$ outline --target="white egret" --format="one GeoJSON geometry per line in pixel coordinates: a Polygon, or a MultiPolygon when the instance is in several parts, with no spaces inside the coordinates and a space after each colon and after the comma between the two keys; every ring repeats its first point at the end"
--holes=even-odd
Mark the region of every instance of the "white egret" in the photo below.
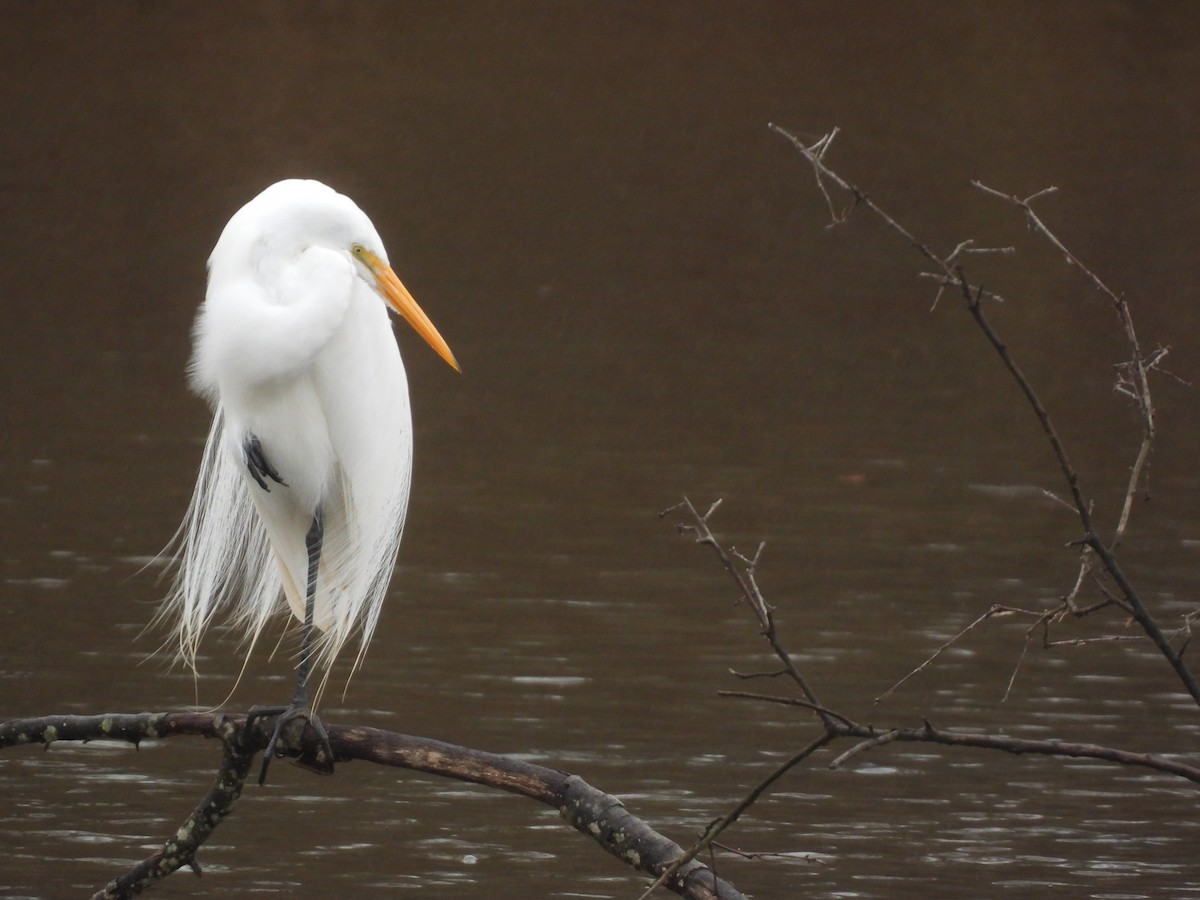
{"type": "Polygon", "coordinates": [[[222,609],[252,647],[274,613],[288,609],[303,625],[296,692],[291,705],[255,713],[281,713],[266,753],[263,776],[284,722],[297,717],[311,721],[328,749],[328,739],[308,704],[308,679],[314,664],[327,671],[347,641],[359,634],[357,666],[376,626],[397,554],[408,501],[412,458],[411,418],[406,376],[384,303],[393,307],[455,370],[459,368],[448,346],[392,270],[376,228],[353,201],[317,181],[286,180],[267,188],[230,218],[209,259],[207,292],[195,325],[190,377],[193,389],[210,401],[215,411],[193,497],[178,536],[179,570],[158,616],[171,620],[178,656],[195,671],[198,643],[222,609]]]}

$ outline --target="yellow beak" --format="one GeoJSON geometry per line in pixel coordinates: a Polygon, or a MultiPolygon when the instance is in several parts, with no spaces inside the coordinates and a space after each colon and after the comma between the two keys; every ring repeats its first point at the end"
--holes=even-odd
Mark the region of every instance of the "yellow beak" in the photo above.
{"type": "Polygon", "coordinates": [[[405,287],[390,266],[368,251],[363,251],[363,255],[389,305],[407,321],[410,325],[447,363],[461,373],[461,369],[448,345],[405,287]]]}

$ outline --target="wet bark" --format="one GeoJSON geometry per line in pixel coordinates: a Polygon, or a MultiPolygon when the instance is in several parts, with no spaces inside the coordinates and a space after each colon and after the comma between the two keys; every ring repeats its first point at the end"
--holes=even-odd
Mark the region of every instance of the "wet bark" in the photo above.
{"type": "MultiPolygon", "coordinates": [[[[411,769],[508,791],[554,807],[567,822],[632,868],[657,878],[685,853],[680,847],[629,812],[619,799],[594,788],[578,776],[498,754],[368,727],[325,725],[338,764],[356,760],[411,769]]],[[[16,720],[0,724],[0,748],[35,743],[47,746],[57,741],[121,740],[137,745],[141,740],[186,735],[220,739],[224,754],[212,789],[160,850],[109,883],[93,896],[107,900],[131,897],[180,868],[188,865],[199,871],[196,854],[210,834],[232,810],[248,774],[270,738],[274,723],[272,717],[256,718],[248,724],[246,716],[205,713],[146,713],[87,716],[63,716],[16,720]]],[[[694,900],[738,900],[744,896],[697,860],[688,861],[663,886],[677,895],[694,900]]],[[[322,749],[314,729],[298,720],[283,732],[276,750],[302,763],[319,755],[322,749]]]]}

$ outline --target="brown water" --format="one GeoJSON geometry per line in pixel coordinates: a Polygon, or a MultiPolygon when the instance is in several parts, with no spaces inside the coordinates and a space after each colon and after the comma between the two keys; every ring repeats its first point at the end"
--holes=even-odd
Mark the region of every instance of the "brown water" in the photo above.
{"type": "MultiPolygon", "coordinates": [[[[138,636],[163,588],[139,568],[168,541],[188,502],[208,415],[182,379],[206,255],[230,212],[268,183],[285,176],[317,176],[357,198],[385,237],[397,269],[448,338],[466,372],[458,378],[409,334],[400,335],[414,394],[417,454],[413,503],[393,593],[364,670],[324,715],[526,756],[580,774],[683,843],[815,733],[807,718],[715,696],[738,670],[768,665],[753,626],[715,562],[655,517],[682,495],[726,501],[715,526],[741,548],[767,539],[760,576],[790,645],[825,703],[877,724],[919,723],[1109,743],[1195,759],[1200,719],[1152,651],[1132,642],[1031,654],[1008,702],[1000,702],[1026,626],[1001,622],[977,633],[879,708],[869,701],[994,602],[1045,603],[1071,586],[1073,519],[1038,492],[1059,482],[1030,415],[958,304],[933,300],[916,258],[863,214],[832,233],[811,177],[768,121],[814,136],[840,125],[833,162],[932,242],[1016,243],[1020,255],[978,269],[1009,301],[995,315],[1055,414],[1103,523],[1112,523],[1137,433],[1110,380],[1123,351],[1113,316],[1010,212],[968,187],[971,177],[1017,193],[1058,185],[1044,212],[1074,250],[1131,299],[1145,345],[1171,344],[1169,368],[1193,384],[1200,376],[1194,265],[1199,230],[1200,16],[1190,4],[81,4],[0,4],[0,291],[3,394],[0,716],[177,708],[195,700],[191,679],[145,661],[156,641],[138,636]]],[[[1194,897],[1200,894],[1195,786],[1111,766],[891,746],[832,773],[819,760],[795,770],[727,838],[739,848],[795,854],[770,861],[722,860],[721,871],[753,897],[1194,897]]],[[[267,789],[252,788],[203,853],[204,881],[177,874],[160,894],[385,895],[408,889],[429,897],[636,897],[642,882],[540,808],[494,792],[356,764],[323,781],[281,764],[267,789]]],[[[206,789],[216,748],[176,739],[140,749],[90,744],[0,755],[0,895],[76,897],[155,848],[206,789]]],[[[1200,483],[1195,474],[1196,390],[1162,379],[1151,501],[1138,507],[1124,557],[1142,592],[1171,624],[1200,594],[1200,483]]],[[[233,706],[283,700],[290,679],[284,663],[257,659],[233,706]]],[[[210,640],[199,700],[219,702],[237,671],[233,644],[210,640]]],[[[1111,620],[1062,635],[1124,630],[1111,620]]]]}

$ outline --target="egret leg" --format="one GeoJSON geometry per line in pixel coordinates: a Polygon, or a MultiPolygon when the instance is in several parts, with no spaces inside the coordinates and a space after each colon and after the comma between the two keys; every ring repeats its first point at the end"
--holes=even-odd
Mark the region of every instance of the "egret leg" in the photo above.
{"type": "Polygon", "coordinates": [[[259,779],[259,785],[264,784],[269,763],[276,755],[276,746],[284,727],[295,718],[303,719],[314,728],[321,743],[324,760],[319,757],[307,761],[307,767],[330,774],[333,768],[333,754],[326,729],[309,707],[307,685],[310,673],[313,645],[315,592],[323,537],[323,524],[321,514],[318,508],[306,537],[308,564],[305,609],[301,653],[297,668],[297,687],[290,706],[251,709],[249,720],[267,715],[279,715],[265,752],[259,779]]]}

